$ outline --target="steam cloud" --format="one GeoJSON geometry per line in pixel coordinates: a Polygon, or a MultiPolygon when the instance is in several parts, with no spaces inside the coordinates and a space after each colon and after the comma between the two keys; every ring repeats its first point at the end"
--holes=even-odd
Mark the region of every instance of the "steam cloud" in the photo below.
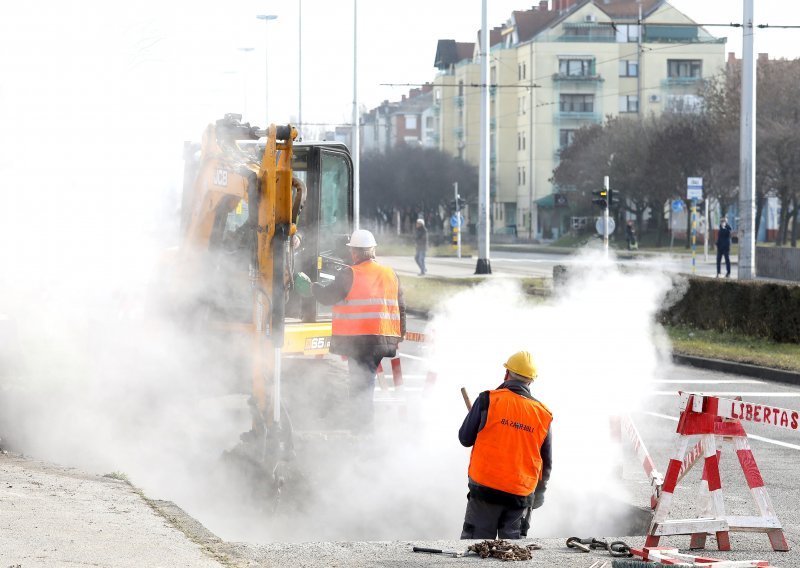
{"type": "MultiPolygon", "coordinates": [[[[148,299],[158,287],[162,251],[176,243],[182,140],[198,136],[205,122],[230,110],[214,100],[197,100],[198,86],[208,84],[207,69],[186,70],[179,64],[196,45],[178,46],[159,20],[141,19],[137,7],[114,6],[113,18],[100,5],[77,18],[69,5],[54,4],[45,16],[37,6],[18,6],[0,25],[0,175],[0,314],[7,315],[0,339],[0,435],[4,443],[29,455],[102,473],[122,471],[154,498],[171,499],[224,538],[263,541],[290,540],[438,538],[459,536],[465,503],[468,451],[459,445],[455,434],[466,412],[457,389],[465,385],[472,396],[501,383],[505,358],[518,349],[531,350],[541,373],[533,393],[554,411],[555,468],[545,507],[535,514],[533,534],[557,533],[578,510],[591,519],[596,511],[572,507],[583,496],[613,485],[608,477],[613,464],[606,435],[608,414],[634,408],[650,380],[665,370],[664,337],[652,320],[670,281],[657,270],[623,276],[612,264],[589,256],[585,273],[548,304],[529,306],[514,283],[497,280],[447,301],[431,324],[430,367],[438,372],[437,386],[427,399],[411,399],[409,420],[383,415],[375,442],[314,455],[300,456],[326,475],[275,517],[253,498],[251,488],[237,486],[218,465],[221,452],[234,446],[249,425],[241,351],[222,340],[201,336],[147,312],[148,299]],[[44,50],[38,40],[46,36],[65,48],[44,50]]],[[[183,21],[178,10],[169,22],[183,21]]]]}

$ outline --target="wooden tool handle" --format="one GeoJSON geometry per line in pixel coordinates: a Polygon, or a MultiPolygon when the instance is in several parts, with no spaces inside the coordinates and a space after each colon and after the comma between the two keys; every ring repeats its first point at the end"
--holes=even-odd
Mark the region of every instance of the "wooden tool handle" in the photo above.
{"type": "Polygon", "coordinates": [[[461,387],[461,393],[464,400],[466,406],[468,410],[471,410],[472,406],[472,405],[465,387],[461,387]]]}

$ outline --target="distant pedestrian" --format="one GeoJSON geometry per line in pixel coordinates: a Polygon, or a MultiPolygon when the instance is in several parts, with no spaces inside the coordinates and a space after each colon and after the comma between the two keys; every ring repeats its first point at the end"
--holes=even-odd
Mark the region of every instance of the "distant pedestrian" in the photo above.
{"type": "Polygon", "coordinates": [[[537,377],[537,371],[529,352],[521,351],[511,355],[503,367],[507,369],[502,383],[494,390],[482,392],[477,398],[459,430],[459,442],[466,447],[472,447],[468,472],[468,501],[461,539],[518,539],[527,535],[531,510],[543,505],[546,486],[550,477],[552,462],[550,429],[552,414],[544,405],[532,396],[530,389],[531,382],[537,377]]]}
{"type": "Polygon", "coordinates": [[[628,250],[633,250],[638,248],[636,238],[635,231],[632,220],[629,220],[625,228],[625,233],[627,244],[628,250]]]}
{"type": "Polygon", "coordinates": [[[717,269],[716,276],[720,278],[721,270],[721,261],[724,256],[726,268],[726,278],[730,277],[731,268],[730,263],[730,257],[731,235],[732,229],[727,220],[727,216],[723,215],[720,221],[716,243],[717,252],[716,259],[716,267],[717,269]]]}
{"type": "Polygon", "coordinates": [[[428,246],[428,233],[423,219],[417,219],[415,231],[415,245],[416,251],[415,256],[415,260],[420,270],[419,276],[424,276],[427,272],[425,264],[425,258],[428,246]]]}

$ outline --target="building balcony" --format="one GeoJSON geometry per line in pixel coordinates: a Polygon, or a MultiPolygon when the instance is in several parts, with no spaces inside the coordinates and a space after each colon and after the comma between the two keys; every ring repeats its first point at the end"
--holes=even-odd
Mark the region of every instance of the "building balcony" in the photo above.
{"type": "Polygon", "coordinates": [[[698,86],[705,80],[701,77],[669,77],[662,80],[660,85],[664,88],[677,87],[687,87],[698,86]]]}
{"type": "Polygon", "coordinates": [[[462,96],[455,96],[453,100],[454,100],[454,104],[456,108],[460,109],[463,108],[464,104],[464,97],[462,96]]]}
{"type": "Polygon", "coordinates": [[[453,129],[453,134],[457,140],[462,140],[464,136],[464,129],[461,127],[457,127],[453,129]]]}
{"type": "Polygon", "coordinates": [[[579,82],[583,83],[598,82],[603,82],[604,80],[601,75],[597,74],[589,75],[570,75],[559,73],[555,73],[552,78],[554,82],[579,82]]]}
{"type": "Polygon", "coordinates": [[[574,120],[583,121],[600,122],[600,114],[595,112],[565,111],[557,111],[556,118],[562,120],[574,120]]]}
{"type": "Polygon", "coordinates": [[[497,123],[497,119],[493,117],[491,118],[490,119],[490,130],[495,130],[496,128],[497,123]]]}

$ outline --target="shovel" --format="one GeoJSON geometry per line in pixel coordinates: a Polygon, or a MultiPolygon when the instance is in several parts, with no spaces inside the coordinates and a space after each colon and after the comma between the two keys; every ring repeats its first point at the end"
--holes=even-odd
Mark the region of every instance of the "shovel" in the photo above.
{"type": "Polygon", "coordinates": [[[413,546],[413,552],[419,552],[435,554],[440,554],[457,558],[465,556],[469,551],[458,551],[446,550],[430,548],[419,547],[413,546]]]}

